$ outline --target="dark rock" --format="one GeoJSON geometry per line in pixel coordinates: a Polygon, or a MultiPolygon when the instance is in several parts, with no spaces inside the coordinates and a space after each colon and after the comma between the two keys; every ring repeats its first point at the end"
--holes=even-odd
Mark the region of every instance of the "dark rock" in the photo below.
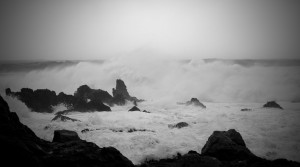
{"type": "Polygon", "coordinates": [[[178,129],[189,126],[189,124],[185,122],[180,122],[174,125],[171,124],[167,126],[170,128],[178,128],[178,129]]]}
{"type": "Polygon", "coordinates": [[[206,106],[201,103],[197,98],[191,98],[191,100],[186,102],[185,104],[188,105],[192,105],[203,108],[206,108],[206,106]]]}
{"type": "MultiPolygon", "coordinates": [[[[127,88],[123,80],[119,79],[117,79],[116,82],[116,88],[113,88],[112,90],[113,98],[113,102],[118,105],[124,105],[126,102],[126,100],[131,101],[136,103],[139,102],[144,101],[139,99],[138,99],[135,97],[130,96],[127,90],[127,88]]],[[[135,105],[136,107],[136,104],[135,105]]]]}
{"type": "Polygon", "coordinates": [[[6,95],[18,98],[20,101],[24,102],[27,107],[34,111],[39,112],[48,112],[48,113],[52,112],[52,106],[57,105],[58,103],[56,97],[56,93],[47,89],[38,89],[34,91],[32,89],[28,88],[23,88],[22,87],[21,92],[11,92],[11,91],[8,87],[6,90],[6,95]]]}
{"type": "Polygon", "coordinates": [[[128,110],[131,111],[140,111],[140,109],[138,107],[134,106],[130,109],[128,110]]]}
{"type": "Polygon", "coordinates": [[[11,113],[7,104],[0,95],[0,145],[1,165],[16,167],[22,166],[41,167],[50,167],[54,166],[63,167],[93,167],[97,166],[112,167],[117,167],[122,166],[129,167],[133,167],[134,165],[116,149],[111,147],[105,148],[99,148],[96,144],[80,140],[76,132],[63,130],[54,132],[54,142],[51,143],[38,138],[29,128],[21,123],[20,122],[16,113],[11,113]]]}
{"type": "Polygon", "coordinates": [[[241,111],[251,111],[253,110],[248,108],[245,108],[241,109],[241,111]]]}
{"type": "Polygon", "coordinates": [[[128,92],[125,84],[122,80],[118,79],[116,85],[116,89],[113,89],[113,97],[106,91],[99,89],[91,89],[89,86],[85,85],[80,86],[75,92],[74,95],[68,95],[62,92],[61,91],[58,95],[53,91],[46,89],[41,89],[33,90],[29,88],[22,88],[20,92],[12,92],[10,88],[5,89],[6,95],[17,98],[21,101],[25,103],[25,105],[33,111],[38,112],[45,112],[49,113],[53,112],[52,106],[55,106],[59,104],[64,104],[67,108],[69,110],[84,112],[91,111],[111,111],[109,106],[113,106],[115,104],[120,105],[124,105],[128,101],[133,101],[137,106],[137,102],[141,102],[143,100],[140,100],[135,97],[130,96],[128,92]],[[108,106],[104,104],[110,105],[108,106]]]}
{"type": "Polygon", "coordinates": [[[111,104],[112,96],[106,91],[104,91],[100,89],[92,89],[88,86],[87,85],[83,85],[79,87],[74,94],[74,98],[75,97],[86,102],[91,101],[107,103],[111,104]]]}
{"type": "Polygon", "coordinates": [[[77,140],[78,141],[73,141],[61,144],[57,144],[53,145],[53,154],[45,156],[45,162],[46,166],[51,167],[55,166],[66,167],[83,167],[87,166],[94,167],[98,166],[101,167],[133,167],[134,165],[116,149],[112,147],[100,148],[95,144],[90,142],[84,142],[77,140]]]}
{"type": "Polygon", "coordinates": [[[74,121],[79,121],[80,123],[80,121],[76,119],[70,118],[66,116],[59,114],[60,115],[56,115],[51,121],[63,121],[64,122],[69,121],[76,122],[74,121]]]}
{"type": "Polygon", "coordinates": [[[74,110],[62,110],[64,111],[59,111],[54,114],[56,115],[65,115],[73,111],[74,110]]]}
{"type": "Polygon", "coordinates": [[[215,157],[222,161],[241,160],[249,159],[253,157],[255,157],[255,155],[251,153],[249,149],[247,148],[245,143],[240,134],[233,129],[231,129],[227,131],[214,131],[212,135],[211,135],[206,143],[202,149],[202,155],[205,155],[215,157]]]}
{"type": "Polygon", "coordinates": [[[141,112],[148,113],[152,113],[148,111],[146,111],[148,110],[144,110],[141,112]]]}
{"type": "Polygon", "coordinates": [[[73,131],[65,130],[55,130],[54,133],[53,142],[58,142],[62,143],[72,141],[80,140],[80,139],[77,133],[73,131]]]}
{"type": "Polygon", "coordinates": [[[274,101],[270,101],[263,105],[264,108],[274,108],[283,109],[281,106],[274,101]]]}
{"type": "Polygon", "coordinates": [[[91,131],[88,129],[84,129],[80,132],[83,133],[85,133],[91,131]]]}

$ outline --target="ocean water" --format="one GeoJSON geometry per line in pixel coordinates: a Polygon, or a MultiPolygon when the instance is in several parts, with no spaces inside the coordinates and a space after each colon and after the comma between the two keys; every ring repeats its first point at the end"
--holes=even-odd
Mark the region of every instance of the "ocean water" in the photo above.
{"type": "MultiPolygon", "coordinates": [[[[268,159],[285,158],[300,162],[300,97],[299,93],[300,83],[300,63],[296,61],[238,60],[161,60],[135,57],[130,59],[117,58],[103,61],[84,61],[60,62],[38,62],[39,65],[29,65],[24,62],[15,63],[12,67],[11,62],[0,66],[0,82],[1,94],[7,101],[12,111],[17,112],[22,122],[29,127],[41,138],[52,141],[54,129],[67,129],[77,131],[81,139],[96,143],[99,147],[113,146],[137,165],[147,159],[154,159],[171,157],[179,153],[185,154],[190,150],[194,150],[200,153],[209,136],[216,130],[227,130],[233,128],[240,132],[250,150],[255,154],[268,159]],[[93,88],[107,90],[110,94],[117,78],[124,79],[130,95],[147,100],[137,106],[142,110],[150,111],[152,113],[132,112],[127,112],[132,106],[131,102],[124,106],[118,106],[112,107],[112,112],[105,112],[83,113],[75,112],[67,116],[80,120],[80,122],[51,122],[54,114],[44,114],[32,112],[21,102],[10,97],[5,97],[4,89],[9,87],[14,91],[18,91],[25,86],[33,89],[46,88],[54,90],[58,93],[62,91],[71,94],[81,85],[86,84],[93,88]],[[204,110],[195,107],[178,105],[175,103],[188,101],[192,97],[196,97],[208,107],[204,110]],[[265,109],[261,106],[269,100],[276,100],[285,110],[265,109]],[[167,125],[179,122],[187,122],[190,126],[179,129],[170,129],[167,125]],[[149,130],[129,133],[127,131],[132,128],[149,130]],[[249,108],[253,111],[239,111],[243,108],[249,108]],[[85,129],[93,130],[85,133],[81,133],[85,129]]],[[[54,106],[56,112],[64,109],[64,105],[54,106]]]]}

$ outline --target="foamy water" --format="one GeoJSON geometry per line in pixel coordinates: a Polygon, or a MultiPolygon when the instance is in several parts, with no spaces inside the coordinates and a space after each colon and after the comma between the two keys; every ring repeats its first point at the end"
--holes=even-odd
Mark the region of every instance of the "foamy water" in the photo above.
{"type": "Polygon", "coordinates": [[[138,164],[142,162],[146,159],[154,159],[171,157],[179,153],[184,154],[190,150],[194,150],[200,153],[202,148],[213,131],[218,130],[227,130],[233,128],[240,132],[244,139],[249,149],[255,154],[268,159],[285,158],[291,160],[300,161],[300,124],[299,120],[300,116],[300,103],[279,103],[285,108],[284,110],[274,109],[267,109],[261,108],[262,103],[205,103],[208,109],[201,109],[193,107],[188,107],[174,104],[166,105],[161,105],[154,102],[143,102],[138,108],[145,109],[152,113],[134,112],[127,112],[132,105],[113,107],[111,112],[105,112],[83,113],[76,112],[67,116],[80,120],[82,122],[63,122],[57,121],[51,122],[54,114],[31,113],[25,116],[28,110],[24,104],[16,100],[5,97],[13,111],[17,111],[22,123],[28,126],[41,138],[52,142],[54,130],[63,129],[73,130],[77,132],[82,139],[96,143],[100,147],[112,146],[118,149],[122,154],[130,159],[133,163],[138,164]],[[168,124],[183,122],[187,122],[190,126],[179,129],[172,129],[168,128],[168,124]],[[130,128],[150,130],[145,132],[127,132],[130,128]],[[239,110],[246,107],[254,110],[243,112],[239,110]],[[85,129],[94,130],[84,133],[80,132],[85,129]],[[112,130],[123,130],[123,132],[115,132],[112,130]]]}

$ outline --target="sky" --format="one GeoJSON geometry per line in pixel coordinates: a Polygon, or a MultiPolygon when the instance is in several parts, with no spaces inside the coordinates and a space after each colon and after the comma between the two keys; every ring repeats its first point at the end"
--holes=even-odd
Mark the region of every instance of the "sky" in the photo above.
{"type": "Polygon", "coordinates": [[[0,17],[1,25],[0,30],[1,40],[0,60],[61,60],[102,59],[114,56],[126,56],[131,55],[170,58],[211,58],[234,59],[298,59],[300,54],[300,1],[296,0],[243,0],[150,0],[87,0],[83,1],[75,0],[70,1],[66,0],[2,0],[0,4],[0,17]]]}

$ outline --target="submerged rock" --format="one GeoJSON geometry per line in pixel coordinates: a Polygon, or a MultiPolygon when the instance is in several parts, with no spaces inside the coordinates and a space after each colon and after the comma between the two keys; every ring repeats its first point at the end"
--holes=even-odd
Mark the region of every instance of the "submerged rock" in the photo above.
{"type": "Polygon", "coordinates": [[[146,111],[148,110],[144,110],[141,112],[148,113],[152,113],[148,111],[146,111]]]}
{"type": "Polygon", "coordinates": [[[71,118],[68,117],[60,114],[56,115],[51,121],[63,121],[64,122],[69,121],[76,122],[74,121],[78,121],[81,122],[79,120],[71,118]]]}
{"type": "Polygon", "coordinates": [[[245,108],[241,109],[241,111],[251,111],[253,110],[248,108],[245,108]]]}
{"type": "Polygon", "coordinates": [[[174,125],[171,124],[167,126],[170,128],[178,128],[178,129],[189,126],[189,124],[185,122],[180,122],[174,125]]]}
{"type": "Polygon", "coordinates": [[[191,98],[191,100],[186,102],[177,102],[177,104],[181,105],[185,105],[189,106],[192,105],[197,107],[206,108],[206,106],[200,102],[197,98],[191,98]]]}
{"type": "Polygon", "coordinates": [[[281,106],[274,101],[270,101],[263,105],[264,108],[274,108],[283,109],[281,106]]]}
{"type": "Polygon", "coordinates": [[[129,108],[129,111],[140,111],[140,110],[137,106],[133,106],[130,110],[129,108]]]}

